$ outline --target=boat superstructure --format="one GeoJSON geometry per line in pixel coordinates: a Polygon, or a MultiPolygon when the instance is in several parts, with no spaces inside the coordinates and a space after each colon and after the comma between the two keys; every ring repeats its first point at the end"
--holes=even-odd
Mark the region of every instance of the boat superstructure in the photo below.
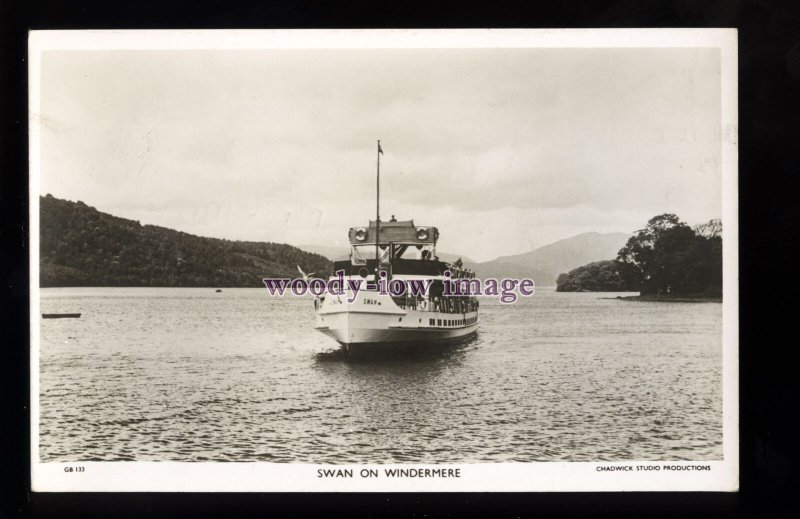
{"type": "Polygon", "coordinates": [[[462,341],[475,335],[478,323],[478,300],[472,295],[456,295],[450,287],[475,277],[475,273],[462,267],[459,260],[453,264],[439,260],[435,249],[439,235],[437,227],[417,226],[412,220],[398,221],[393,219],[388,222],[370,221],[368,227],[358,227],[349,229],[350,254],[348,259],[333,262],[334,277],[341,271],[343,278],[344,293],[340,295],[326,294],[315,299],[315,328],[339,342],[349,351],[396,346],[423,348],[446,342],[462,341]],[[386,288],[400,285],[392,280],[400,280],[406,288],[412,285],[428,287],[425,293],[412,294],[407,288],[404,294],[398,295],[386,288]]]}

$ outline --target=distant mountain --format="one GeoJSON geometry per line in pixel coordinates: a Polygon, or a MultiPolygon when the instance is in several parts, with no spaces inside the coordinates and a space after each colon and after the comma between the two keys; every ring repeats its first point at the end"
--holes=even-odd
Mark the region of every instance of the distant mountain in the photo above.
{"type": "MultiPolygon", "coordinates": [[[[310,252],[321,255],[332,261],[340,259],[348,259],[350,251],[348,247],[334,247],[311,245],[299,245],[298,248],[310,252]]],[[[465,256],[461,256],[454,254],[438,252],[439,259],[446,262],[453,262],[460,258],[465,262],[471,262],[472,260],[465,256]]]]}
{"type": "Polygon", "coordinates": [[[260,287],[264,277],[296,277],[298,264],[307,272],[315,272],[319,275],[329,272],[330,262],[323,256],[306,252],[290,245],[275,243],[234,241],[196,236],[170,229],[149,225],[103,213],[83,203],[63,200],[48,195],[40,198],[40,283],[42,287],[61,286],[103,286],[260,287]]]}
{"type": "MultiPolygon", "coordinates": [[[[603,234],[595,232],[589,232],[555,242],[526,253],[500,257],[490,261],[477,263],[465,256],[446,253],[439,253],[440,260],[452,262],[461,257],[466,267],[475,270],[480,278],[495,277],[530,277],[541,286],[555,286],[558,276],[588,263],[599,261],[614,259],[619,249],[623,247],[630,235],[623,233],[613,233],[603,234]]],[[[299,245],[301,249],[324,256],[331,260],[347,258],[350,250],[346,247],[332,247],[309,245],[299,245]]]]}
{"type": "Polygon", "coordinates": [[[544,286],[554,286],[559,274],[568,272],[580,266],[597,261],[614,259],[619,251],[626,243],[630,235],[623,233],[615,233],[601,234],[594,231],[554,242],[526,253],[510,256],[500,257],[490,261],[481,263],[470,263],[466,266],[475,270],[480,278],[495,277],[530,277],[538,284],[544,286]]]}

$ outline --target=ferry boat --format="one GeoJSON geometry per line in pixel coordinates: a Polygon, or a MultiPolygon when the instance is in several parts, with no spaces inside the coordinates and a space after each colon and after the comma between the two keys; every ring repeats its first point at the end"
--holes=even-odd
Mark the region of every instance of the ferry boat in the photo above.
{"type": "MultiPolygon", "coordinates": [[[[444,285],[475,278],[474,272],[461,266],[459,261],[448,263],[439,259],[436,250],[439,232],[436,227],[416,225],[412,220],[380,222],[378,197],[376,220],[370,220],[368,226],[350,228],[348,234],[350,246],[349,258],[333,262],[333,275],[329,281],[338,278],[337,273],[343,270],[344,292],[341,296],[328,294],[315,298],[315,328],[339,342],[348,353],[378,353],[399,348],[422,349],[465,341],[475,336],[479,322],[477,297],[469,295],[456,295],[444,285]],[[413,282],[427,284],[427,293],[413,295],[407,290],[400,296],[388,289],[392,280],[400,280],[407,287],[413,282]]],[[[379,190],[381,148],[378,140],[378,194],[379,190]]]]}

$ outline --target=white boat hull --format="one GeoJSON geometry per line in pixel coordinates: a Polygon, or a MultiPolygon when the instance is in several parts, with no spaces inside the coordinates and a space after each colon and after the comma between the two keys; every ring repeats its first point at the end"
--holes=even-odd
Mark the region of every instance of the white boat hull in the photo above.
{"type": "Polygon", "coordinates": [[[402,308],[395,304],[391,297],[373,292],[361,291],[353,302],[349,302],[346,296],[328,296],[318,309],[315,318],[315,329],[327,335],[346,347],[357,346],[379,348],[383,346],[396,346],[403,345],[424,347],[426,345],[457,342],[468,339],[476,334],[478,319],[477,311],[455,314],[402,308]]]}

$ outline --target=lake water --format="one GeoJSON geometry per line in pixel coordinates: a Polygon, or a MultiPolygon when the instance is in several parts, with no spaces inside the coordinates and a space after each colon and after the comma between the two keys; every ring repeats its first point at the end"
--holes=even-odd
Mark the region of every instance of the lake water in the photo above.
{"type": "Polygon", "coordinates": [[[482,301],[478,338],[470,343],[423,356],[354,361],[336,353],[339,345],[312,329],[313,306],[311,299],[273,298],[263,289],[196,289],[97,288],[41,290],[41,312],[82,312],[81,319],[42,320],[40,354],[40,460],[46,462],[105,460],[236,461],[354,463],[658,460],[707,460],[722,459],[721,304],[629,302],[605,299],[618,294],[558,293],[545,288],[509,307],[488,299],[482,301]]]}

